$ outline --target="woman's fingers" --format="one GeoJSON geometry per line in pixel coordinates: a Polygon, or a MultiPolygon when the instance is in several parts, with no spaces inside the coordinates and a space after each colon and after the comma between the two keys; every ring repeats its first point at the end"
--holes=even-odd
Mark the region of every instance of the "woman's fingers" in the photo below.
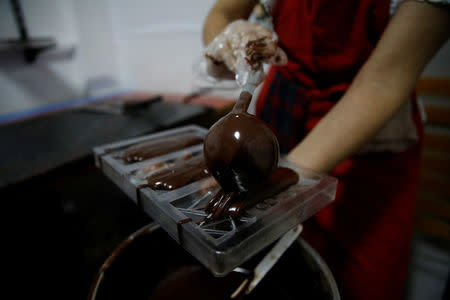
{"type": "Polygon", "coordinates": [[[258,24],[242,20],[238,20],[229,24],[206,48],[205,55],[208,61],[208,65],[207,70],[210,75],[219,78],[233,78],[233,74],[242,74],[250,72],[261,71],[263,63],[282,65],[287,63],[287,56],[283,50],[277,46],[277,36],[270,30],[258,24]]]}

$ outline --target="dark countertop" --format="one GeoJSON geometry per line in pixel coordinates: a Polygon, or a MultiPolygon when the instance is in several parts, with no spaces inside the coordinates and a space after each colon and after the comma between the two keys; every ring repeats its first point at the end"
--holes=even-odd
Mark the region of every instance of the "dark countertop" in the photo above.
{"type": "Polygon", "coordinates": [[[92,149],[96,146],[168,128],[189,124],[194,124],[207,127],[219,117],[217,110],[197,105],[160,101],[152,104],[145,110],[133,115],[114,115],[75,110],[61,112],[0,126],[0,137],[2,141],[0,165],[0,197],[7,226],[6,235],[3,236],[6,263],[7,284],[17,298],[25,298],[25,294],[34,298],[57,299],[86,299],[90,285],[99,269],[108,256],[127,236],[152,221],[149,217],[94,165],[92,149]]]}
{"type": "Polygon", "coordinates": [[[193,119],[206,115],[211,109],[196,105],[158,101],[134,114],[109,114],[77,110],[64,111],[14,123],[0,126],[0,138],[2,145],[0,149],[0,187],[19,182],[36,175],[43,173],[72,161],[83,158],[90,154],[95,146],[141,135],[188,122],[193,119]]]}

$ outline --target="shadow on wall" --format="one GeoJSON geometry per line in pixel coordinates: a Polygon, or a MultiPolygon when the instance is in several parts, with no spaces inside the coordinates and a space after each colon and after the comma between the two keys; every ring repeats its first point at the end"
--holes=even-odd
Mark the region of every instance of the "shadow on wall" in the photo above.
{"type": "Polygon", "coordinates": [[[0,105],[0,115],[11,112],[35,107],[50,103],[74,98],[80,95],[81,87],[81,76],[73,63],[75,56],[75,48],[71,47],[66,49],[50,50],[48,52],[42,53],[33,64],[26,64],[22,51],[4,51],[0,52],[0,84],[1,96],[4,99],[0,105]]]}

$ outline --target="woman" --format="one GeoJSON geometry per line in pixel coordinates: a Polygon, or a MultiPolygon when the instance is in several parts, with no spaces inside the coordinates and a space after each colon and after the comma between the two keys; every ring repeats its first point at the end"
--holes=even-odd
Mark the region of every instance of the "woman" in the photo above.
{"type": "MultiPolygon", "coordinates": [[[[288,152],[287,158],[298,165],[320,172],[327,172],[339,179],[336,201],[306,222],[303,236],[324,258],[336,278],[343,299],[400,299],[403,293],[409,257],[409,249],[413,226],[414,203],[419,171],[420,148],[423,128],[414,92],[416,81],[426,65],[450,36],[450,13],[448,0],[418,1],[373,0],[315,1],[278,0],[271,11],[274,29],[278,37],[278,45],[286,52],[289,62],[282,66],[274,66],[270,69],[260,93],[256,108],[257,115],[269,124],[276,134],[282,151],[288,152]]],[[[226,26],[236,20],[248,18],[257,1],[229,0],[218,0],[212,9],[205,23],[203,34],[212,71],[216,76],[225,68],[238,73],[244,60],[238,56],[255,55],[254,51],[234,49],[241,43],[225,43],[230,49],[213,46],[235,31],[254,33],[254,25],[242,24],[231,30],[226,26]]],[[[269,38],[257,50],[262,52],[258,57],[267,61],[275,61],[267,52],[268,47],[273,50],[273,44],[269,38]]],[[[280,50],[268,52],[279,56],[280,50]]]]}

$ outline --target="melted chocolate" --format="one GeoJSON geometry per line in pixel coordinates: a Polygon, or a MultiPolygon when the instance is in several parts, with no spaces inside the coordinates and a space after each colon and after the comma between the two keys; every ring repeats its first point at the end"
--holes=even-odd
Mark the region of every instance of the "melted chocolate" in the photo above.
{"type": "Polygon", "coordinates": [[[268,48],[266,40],[271,37],[265,36],[261,37],[261,38],[249,41],[246,46],[246,55],[245,59],[247,63],[253,70],[257,70],[261,65],[262,61],[274,56],[276,48],[268,48]],[[265,51],[263,50],[273,50],[271,51],[265,51]]]}
{"type": "MultiPolygon", "coordinates": [[[[162,229],[154,231],[149,231],[144,234],[134,234],[128,237],[125,243],[120,245],[106,261],[93,285],[88,299],[102,300],[107,299],[146,299],[157,300],[161,299],[200,300],[229,300],[231,295],[247,276],[240,273],[232,272],[224,277],[215,277],[191,255],[181,247],[162,229]],[[91,295],[94,290],[97,296],[91,295]]],[[[242,295],[245,300],[262,299],[308,299],[327,300],[334,299],[328,283],[332,277],[329,272],[324,272],[323,266],[313,261],[311,256],[300,243],[294,242],[253,291],[248,295],[242,295]]],[[[241,267],[251,271],[256,266],[272,247],[267,247],[244,263],[241,267]]]]}
{"type": "Polygon", "coordinates": [[[168,170],[172,168],[178,163],[189,159],[194,155],[191,153],[186,153],[181,157],[176,159],[176,161],[172,162],[160,162],[152,164],[150,164],[140,169],[136,174],[136,176],[142,179],[146,179],[151,176],[157,172],[162,172],[161,169],[168,170]]]}
{"type": "Polygon", "coordinates": [[[234,218],[238,217],[247,209],[266,199],[274,196],[278,194],[292,185],[296,184],[299,179],[298,173],[289,168],[279,167],[272,174],[267,180],[256,189],[250,193],[248,195],[243,201],[238,202],[234,202],[227,208],[226,214],[234,218]]]}
{"type": "Polygon", "coordinates": [[[247,92],[242,92],[232,111],[212,126],[205,138],[204,145],[204,153],[206,162],[208,169],[219,183],[226,194],[234,192],[239,194],[248,192],[251,187],[259,184],[265,180],[277,166],[279,155],[279,147],[277,139],[270,129],[266,126],[264,122],[246,112],[251,101],[252,95],[247,92]]]}
{"type": "Polygon", "coordinates": [[[178,268],[161,280],[155,288],[149,300],[169,299],[192,300],[201,300],[205,299],[212,300],[229,300],[233,291],[240,283],[245,278],[241,274],[233,273],[221,278],[213,277],[207,269],[198,265],[186,265],[178,268]]]}
{"type": "Polygon", "coordinates": [[[245,195],[234,192],[227,193],[221,189],[210,199],[205,208],[205,211],[208,215],[204,221],[214,220],[228,216],[235,218],[239,217],[244,211],[265,199],[269,198],[279,193],[294,184],[298,182],[299,178],[298,174],[291,169],[287,168],[279,167],[260,185],[252,189],[245,195]]]}
{"type": "Polygon", "coordinates": [[[202,143],[203,138],[193,133],[189,133],[187,134],[179,134],[150,141],[144,142],[130,147],[124,152],[123,156],[123,160],[130,163],[137,162],[182,149],[191,146],[202,143]]]}
{"type": "Polygon", "coordinates": [[[162,169],[156,172],[151,176],[147,180],[149,187],[156,190],[171,190],[179,188],[195,181],[197,181],[208,176],[209,173],[202,155],[198,155],[183,161],[176,163],[173,168],[167,169],[162,169]]]}
{"type": "MultiPolygon", "coordinates": [[[[152,292],[149,300],[169,299],[192,300],[219,300],[240,299],[244,300],[267,299],[309,299],[326,300],[335,299],[328,285],[330,274],[326,275],[311,259],[299,242],[294,242],[252,292],[247,295],[243,290],[232,298],[233,293],[246,278],[252,280],[252,275],[248,276],[239,273],[233,272],[224,277],[215,277],[205,268],[197,264],[187,264],[174,269],[160,280],[152,292]]],[[[251,271],[268,251],[262,251],[241,266],[251,271]]]]}

